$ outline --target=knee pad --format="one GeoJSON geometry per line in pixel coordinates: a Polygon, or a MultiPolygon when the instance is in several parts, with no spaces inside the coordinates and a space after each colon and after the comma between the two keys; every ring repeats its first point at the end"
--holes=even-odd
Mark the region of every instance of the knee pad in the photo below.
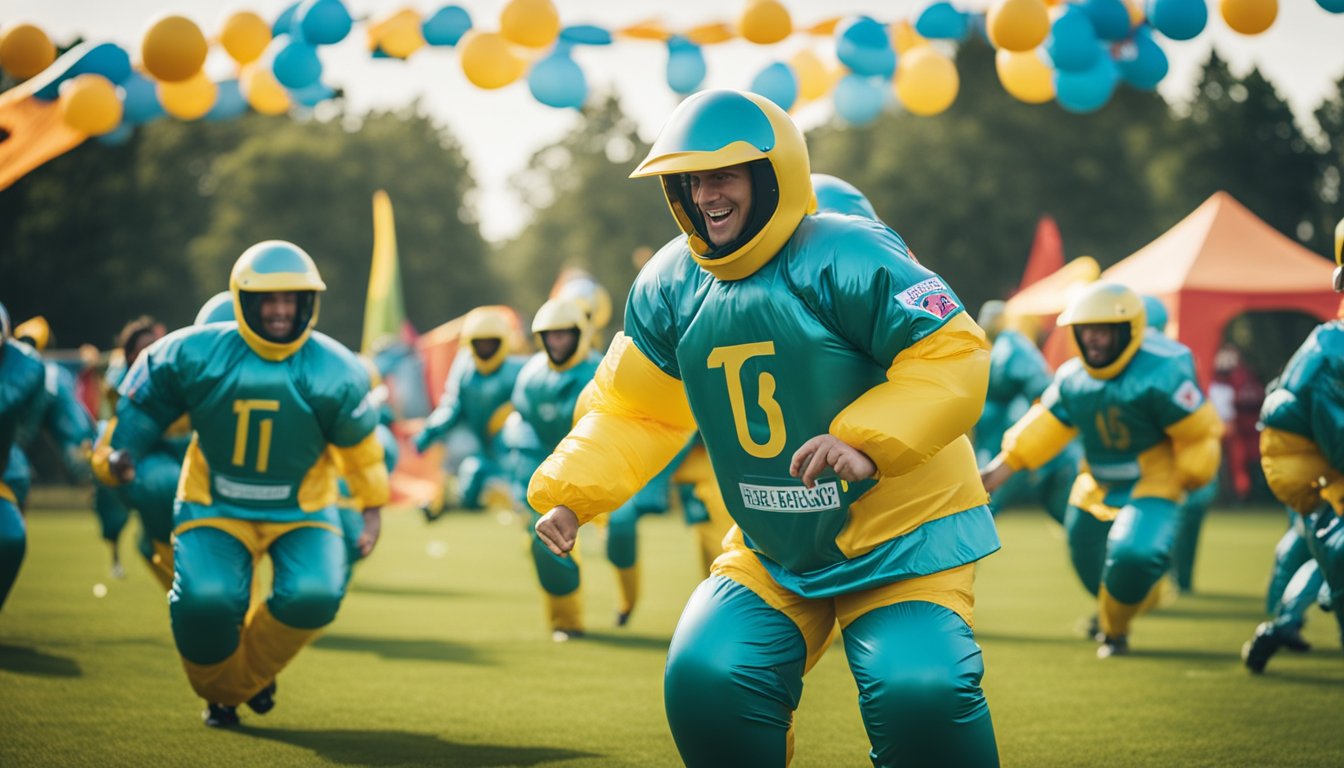
{"type": "Polygon", "coordinates": [[[327,625],[335,619],[344,595],[344,573],[336,574],[307,574],[286,579],[287,583],[282,585],[278,578],[274,593],[267,603],[272,615],[279,621],[288,626],[300,629],[317,629],[327,625]]]}

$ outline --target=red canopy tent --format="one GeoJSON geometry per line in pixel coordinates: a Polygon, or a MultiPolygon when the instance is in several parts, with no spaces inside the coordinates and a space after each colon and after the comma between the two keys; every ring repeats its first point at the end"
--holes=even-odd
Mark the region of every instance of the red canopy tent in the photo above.
{"type": "Polygon", "coordinates": [[[1167,333],[1192,348],[1201,382],[1207,385],[1212,375],[1214,357],[1222,341],[1227,323],[1245,312],[1285,310],[1303,312],[1323,321],[1336,317],[1341,297],[1332,290],[1333,263],[1278,232],[1227,193],[1219,191],[1179,223],[1139,251],[1104,271],[1100,279],[1117,282],[1161,299],[1171,314],[1167,333]]]}

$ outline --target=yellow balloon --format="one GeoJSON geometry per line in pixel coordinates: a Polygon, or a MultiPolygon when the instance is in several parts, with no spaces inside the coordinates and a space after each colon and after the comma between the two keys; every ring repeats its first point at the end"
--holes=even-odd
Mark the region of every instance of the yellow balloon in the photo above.
{"type": "Polygon", "coordinates": [[[0,68],[20,80],[28,79],[41,72],[53,63],[56,57],[56,48],[44,31],[32,24],[12,22],[0,27],[0,68]]]}
{"type": "Polygon", "coordinates": [[[59,110],[66,125],[75,130],[91,135],[100,135],[110,132],[120,124],[123,111],[122,104],[116,93],[116,86],[101,74],[85,73],[61,83],[59,90],[59,110]]]}
{"type": "Polygon", "coordinates": [[[824,64],[816,54],[808,49],[795,54],[788,62],[792,68],[798,83],[798,98],[801,103],[824,97],[830,90],[832,83],[824,64]]]}
{"type": "Polygon", "coordinates": [[[999,50],[995,57],[996,70],[1001,83],[1008,93],[1019,100],[1031,104],[1039,104],[1051,101],[1055,95],[1053,71],[1036,50],[1017,52],[1006,50],[999,50]]]}
{"type": "Polygon", "coordinates": [[[528,47],[537,48],[548,46],[556,40],[560,30],[560,22],[558,12],[552,0],[510,0],[501,13],[500,22],[500,34],[511,42],[528,47]]]}
{"type": "Polygon", "coordinates": [[[922,116],[936,115],[946,110],[954,101],[959,90],[959,76],[954,62],[932,46],[923,46],[910,50],[901,57],[898,64],[894,85],[897,96],[909,112],[922,116]]]}
{"type": "Polygon", "coordinates": [[[748,0],[738,23],[738,27],[742,37],[753,43],[762,44],[772,44],[788,38],[792,33],[792,22],[787,8],[778,0],[748,0]]]}
{"type": "Polygon", "coordinates": [[[1146,12],[1142,0],[1123,0],[1129,15],[1131,30],[1146,21],[1146,12]]]}
{"type": "Polygon", "coordinates": [[[1220,0],[1220,12],[1228,26],[1235,31],[1244,35],[1257,35],[1267,30],[1277,18],[1278,0],[1220,0]]]}
{"type": "Polygon", "coordinates": [[[1050,30],[1050,16],[1044,0],[997,0],[989,9],[986,20],[986,30],[992,44],[997,48],[1018,52],[1033,50],[1044,41],[1050,30]]]}
{"type": "Polygon", "coordinates": [[[160,16],[151,23],[141,41],[141,57],[144,68],[156,79],[163,82],[177,82],[187,80],[200,71],[207,55],[207,45],[204,35],[196,24],[183,16],[170,14],[160,16]]]}
{"type": "Polygon", "coordinates": [[[902,20],[892,24],[890,34],[893,45],[898,55],[916,47],[927,45],[929,41],[917,33],[908,20],[902,20]]]}
{"type": "Polygon", "coordinates": [[[160,82],[157,86],[157,96],[166,113],[182,120],[196,120],[207,114],[216,102],[218,90],[216,84],[207,77],[204,71],[198,71],[196,75],[184,81],[176,82],[160,82]]]}
{"type": "Polygon", "coordinates": [[[422,30],[422,20],[414,10],[404,9],[378,21],[369,30],[370,40],[386,54],[395,58],[405,59],[426,45],[422,30]]]}
{"type": "Polygon", "coordinates": [[[229,15],[220,27],[219,39],[226,52],[237,62],[244,65],[258,60],[272,39],[271,26],[257,14],[251,11],[238,11],[229,15]]]}
{"type": "Polygon", "coordinates": [[[292,104],[287,91],[275,78],[270,67],[255,62],[244,67],[241,71],[239,79],[240,90],[250,106],[259,113],[267,115],[278,115],[287,111],[292,104]]]}
{"type": "Polygon", "coordinates": [[[468,80],[478,87],[485,89],[493,89],[505,86],[515,81],[523,75],[526,67],[525,61],[511,50],[508,42],[500,33],[471,31],[467,34],[460,46],[461,65],[468,80]]]}

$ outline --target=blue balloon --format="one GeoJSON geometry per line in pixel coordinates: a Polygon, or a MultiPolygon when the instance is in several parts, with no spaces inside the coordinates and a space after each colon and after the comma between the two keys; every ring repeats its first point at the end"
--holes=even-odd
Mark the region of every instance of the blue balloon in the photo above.
{"type": "Polygon", "coordinates": [[[272,70],[278,82],[285,87],[292,90],[301,89],[318,81],[322,73],[322,65],[315,46],[305,42],[281,37],[276,39],[272,70]]]}
{"type": "Polygon", "coordinates": [[[1108,56],[1101,56],[1092,68],[1079,72],[1057,70],[1055,74],[1056,98],[1061,107],[1070,112],[1080,114],[1094,112],[1106,104],[1114,93],[1118,80],[1119,72],[1116,63],[1108,56]]]}
{"type": "Polygon", "coordinates": [[[1080,6],[1091,22],[1097,37],[1103,40],[1118,41],[1130,36],[1131,22],[1128,10],[1122,0],[1083,0],[1080,6]]]}
{"type": "Polygon", "coordinates": [[[294,103],[307,107],[312,107],[331,98],[336,93],[332,88],[324,84],[320,80],[300,89],[289,90],[289,96],[294,103]]]}
{"type": "Polygon", "coordinates": [[[679,36],[673,36],[668,43],[669,53],[666,76],[669,87],[678,94],[685,95],[695,92],[704,80],[707,73],[707,67],[703,52],[700,47],[679,36]]]}
{"type": "Polygon", "coordinates": [[[1344,0],[1317,0],[1318,4],[1325,10],[1331,13],[1344,13],[1344,0]]]}
{"type": "Polygon", "coordinates": [[[527,76],[527,83],[530,91],[536,100],[551,107],[580,109],[587,97],[588,87],[584,73],[577,63],[564,50],[553,52],[539,61],[532,67],[527,76]]]}
{"type": "Polygon", "coordinates": [[[1123,80],[1137,90],[1152,91],[1167,74],[1169,67],[1168,60],[1164,52],[1153,38],[1150,30],[1146,27],[1140,27],[1136,32],[1133,39],[1134,53],[1133,58],[1125,57],[1117,62],[1123,80]]]}
{"type": "Polygon", "coordinates": [[[352,24],[351,16],[341,0],[305,0],[295,13],[293,22],[301,29],[302,39],[314,45],[334,44],[344,39],[350,31],[352,24]]]}
{"type": "Polygon", "coordinates": [[[1150,25],[1165,36],[1174,40],[1189,40],[1201,33],[1207,24],[1208,12],[1205,0],[1149,0],[1147,15],[1150,25]]]}
{"type": "Polygon", "coordinates": [[[134,134],[134,126],[123,121],[114,129],[110,132],[96,137],[97,141],[106,146],[120,146],[126,144],[134,134]]]}
{"type": "Polygon", "coordinates": [[[237,118],[248,111],[249,106],[240,89],[238,79],[228,79],[216,83],[217,94],[215,103],[202,119],[209,121],[222,121],[237,118]]]}
{"type": "Polygon", "coordinates": [[[913,26],[919,35],[929,39],[940,39],[963,40],[968,32],[968,15],[956,10],[950,2],[937,2],[928,6],[920,15],[913,26]]]}
{"type": "Polygon", "coordinates": [[[886,93],[885,81],[851,73],[842,78],[833,91],[833,97],[836,113],[848,123],[858,126],[865,125],[873,121],[881,113],[886,93]]]}
{"type": "Polygon", "coordinates": [[[132,72],[129,54],[121,47],[112,43],[98,43],[84,42],[72,48],[30,82],[35,89],[34,96],[44,102],[58,99],[60,83],[82,74],[99,74],[115,84],[119,84],[128,78],[132,72]]]}
{"type": "Polygon", "coordinates": [[[1086,13],[1077,6],[1067,6],[1067,10],[1054,21],[1044,46],[1056,69],[1077,72],[1090,69],[1105,52],[1086,13]]]}
{"type": "Polygon", "coordinates": [[[786,111],[792,107],[797,99],[799,87],[796,77],[791,67],[781,62],[776,62],[767,66],[756,75],[752,82],[749,90],[767,98],[786,111]]]}
{"type": "Polygon", "coordinates": [[[427,44],[435,46],[455,46],[464,34],[472,28],[472,20],[467,10],[459,6],[449,5],[440,9],[422,23],[422,34],[427,44]]]}
{"type": "Polygon", "coordinates": [[[867,16],[849,17],[836,27],[836,57],[855,74],[883,77],[890,77],[895,71],[896,56],[885,26],[867,16]]]}
{"type": "Polygon", "coordinates": [[[165,113],[158,98],[156,83],[137,72],[133,72],[119,85],[123,91],[123,122],[132,125],[144,124],[163,116],[165,113]]]}
{"type": "Polygon", "coordinates": [[[272,37],[276,37],[282,34],[290,34],[293,26],[297,11],[302,3],[300,0],[289,4],[279,15],[273,23],[271,29],[272,37]]]}
{"type": "Polygon", "coordinates": [[[607,30],[594,25],[574,25],[563,28],[559,34],[561,40],[574,44],[601,46],[611,44],[613,40],[611,33],[607,30]]]}

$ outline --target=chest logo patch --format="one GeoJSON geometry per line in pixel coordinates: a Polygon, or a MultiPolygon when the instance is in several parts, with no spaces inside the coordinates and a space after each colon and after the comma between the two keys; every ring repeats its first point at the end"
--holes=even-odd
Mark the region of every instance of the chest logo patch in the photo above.
{"type": "Polygon", "coordinates": [[[939,319],[944,319],[961,307],[941,278],[933,277],[895,294],[895,299],[908,307],[925,312],[939,319]]]}
{"type": "Polygon", "coordinates": [[[836,482],[819,482],[811,489],[800,486],[784,487],[739,483],[743,504],[746,508],[760,511],[794,513],[816,512],[840,508],[840,498],[836,482]]]}
{"type": "Polygon", "coordinates": [[[1194,411],[1201,403],[1203,399],[1202,395],[1197,385],[1192,381],[1186,380],[1177,390],[1172,400],[1185,411],[1194,411]]]}

